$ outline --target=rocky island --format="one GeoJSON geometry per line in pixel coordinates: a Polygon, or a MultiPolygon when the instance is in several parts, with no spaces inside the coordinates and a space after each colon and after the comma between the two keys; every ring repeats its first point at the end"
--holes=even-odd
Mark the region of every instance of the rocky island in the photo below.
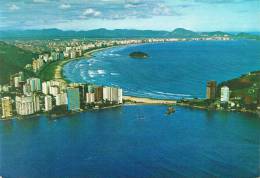
{"type": "Polygon", "coordinates": [[[146,53],[142,52],[138,51],[139,52],[133,52],[128,55],[132,58],[142,59],[146,59],[150,56],[146,53]]]}

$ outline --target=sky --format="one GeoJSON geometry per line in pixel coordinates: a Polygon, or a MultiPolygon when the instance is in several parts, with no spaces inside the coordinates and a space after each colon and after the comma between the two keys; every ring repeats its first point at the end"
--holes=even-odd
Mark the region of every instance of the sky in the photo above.
{"type": "Polygon", "coordinates": [[[164,30],[171,31],[177,28],[184,28],[196,31],[215,31],[217,30],[229,32],[260,32],[260,0],[0,0],[0,30],[29,29],[38,29],[57,28],[63,30],[87,30],[100,28],[115,29],[135,29],[164,30]]]}

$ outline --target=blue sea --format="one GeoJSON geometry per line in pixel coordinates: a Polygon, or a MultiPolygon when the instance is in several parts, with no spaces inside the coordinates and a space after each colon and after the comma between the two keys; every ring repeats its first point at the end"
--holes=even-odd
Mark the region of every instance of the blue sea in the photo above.
{"type": "Polygon", "coordinates": [[[215,80],[219,82],[231,79],[255,70],[260,70],[260,41],[252,41],[201,41],[183,42],[147,44],[118,47],[95,53],[91,59],[87,60],[84,59],[71,62],[65,65],[63,74],[68,79],[74,82],[89,82],[101,85],[116,86],[122,87],[125,95],[158,98],[192,98],[196,97],[201,98],[205,97],[206,84],[207,80],[215,80]],[[141,51],[149,54],[149,59],[134,59],[127,56],[133,51],[141,51]]]}
{"type": "MultiPolygon", "coordinates": [[[[93,177],[97,178],[136,177],[238,177],[255,177],[260,176],[260,119],[257,115],[231,112],[207,111],[180,107],[176,107],[176,112],[172,115],[166,116],[167,107],[158,105],[146,106],[124,106],[116,108],[81,113],[65,116],[55,119],[51,119],[43,115],[35,118],[19,120],[0,121],[0,175],[7,177],[43,178],[48,177],[93,177]]],[[[68,63],[64,69],[65,76],[73,82],[79,82],[90,81],[97,84],[121,86],[127,95],[161,98],[204,97],[206,80],[214,79],[220,82],[260,68],[260,42],[254,41],[201,41],[199,42],[187,42],[134,45],[126,47],[118,47],[95,53],[91,59],[84,59],[68,63]],[[129,58],[128,54],[133,51],[143,51],[149,54],[150,58],[146,60],[129,58]]]]}
{"type": "Polygon", "coordinates": [[[260,119],[253,115],[237,113],[213,112],[177,107],[175,115],[165,116],[167,106],[123,106],[125,107],[76,114],[72,116],[63,117],[56,120],[49,119],[44,116],[23,120],[0,121],[0,136],[1,142],[0,153],[0,174],[7,177],[43,178],[48,177],[95,177],[99,178],[132,177],[248,177],[256,177],[260,175],[259,163],[260,127],[260,119]]]}

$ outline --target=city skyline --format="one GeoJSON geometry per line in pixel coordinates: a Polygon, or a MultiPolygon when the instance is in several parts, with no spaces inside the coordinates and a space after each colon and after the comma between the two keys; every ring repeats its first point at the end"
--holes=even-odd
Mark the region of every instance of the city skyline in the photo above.
{"type": "Polygon", "coordinates": [[[154,30],[172,30],[179,27],[185,28],[196,31],[213,31],[217,30],[224,31],[260,31],[260,11],[259,13],[260,2],[256,0],[229,0],[231,1],[217,0],[210,1],[206,0],[187,0],[181,1],[161,0],[157,1],[153,0],[100,0],[96,1],[92,0],[79,0],[75,1],[69,0],[59,0],[55,1],[45,0],[26,0],[22,1],[12,0],[3,2],[0,8],[0,30],[21,29],[39,29],[56,28],[64,30],[87,30],[100,28],[115,29],[136,29],[143,30],[147,29],[154,30]]]}

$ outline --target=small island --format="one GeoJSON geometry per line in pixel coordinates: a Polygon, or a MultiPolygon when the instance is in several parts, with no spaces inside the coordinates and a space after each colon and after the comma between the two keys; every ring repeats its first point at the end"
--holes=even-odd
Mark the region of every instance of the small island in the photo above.
{"type": "Polygon", "coordinates": [[[139,52],[133,52],[128,55],[132,58],[142,59],[146,59],[150,56],[146,53],[142,52],[138,51],[139,52]]]}

